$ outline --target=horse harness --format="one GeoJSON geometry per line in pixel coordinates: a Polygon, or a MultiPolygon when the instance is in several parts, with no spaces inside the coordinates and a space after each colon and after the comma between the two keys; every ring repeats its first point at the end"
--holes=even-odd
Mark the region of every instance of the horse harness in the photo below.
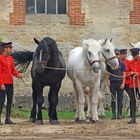
{"type": "Polygon", "coordinates": [[[100,61],[98,60],[90,61],[87,56],[86,54],[86,57],[91,67],[94,63],[98,62],[100,65],[100,61]]]}
{"type": "Polygon", "coordinates": [[[118,57],[115,56],[111,57],[112,58],[107,59],[103,53],[102,54],[106,61],[105,63],[108,64],[108,62],[118,57]]]}

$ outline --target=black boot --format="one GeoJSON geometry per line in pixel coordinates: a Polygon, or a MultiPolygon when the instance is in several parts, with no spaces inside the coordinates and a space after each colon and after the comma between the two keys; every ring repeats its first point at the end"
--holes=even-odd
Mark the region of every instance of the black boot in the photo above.
{"type": "Polygon", "coordinates": [[[134,107],[131,111],[131,115],[130,113],[131,118],[129,122],[128,123],[128,124],[132,124],[136,123],[136,109],[134,107]]]}
{"type": "Polygon", "coordinates": [[[116,113],[112,113],[112,120],[115,120],[116,118],[116,113]]]}
{"type": "Polygon", "coordinates": [[[3,125],[1,119],[2,110],[3,106],[4,105],[0,104],[0,125],[3,125]]]}
{"type": "Polygon", "coordinates": [[[11,104],[7,104],[6,111],[6,115],[5,124],[16,124],[12,122],[10,118],[11,112],[11,104]]]}
{"type": "Polygon", "coordinates": [[[129,122],[128,123],[128,124],[132,124],[136,123],[136,119],[132,119],[132,117],[129,122]]]}
{"type": "Polygon", "coordinates": [[[3,124],[1,121],[1,114],[0,116],[0,125],[4,125],[3,124]]]}
{"type": "Polygon", "coordinates": [[[112,120],[116,119],[116,111],[115,102],[113,101],[111,102],[112,114],[112,120]]]}

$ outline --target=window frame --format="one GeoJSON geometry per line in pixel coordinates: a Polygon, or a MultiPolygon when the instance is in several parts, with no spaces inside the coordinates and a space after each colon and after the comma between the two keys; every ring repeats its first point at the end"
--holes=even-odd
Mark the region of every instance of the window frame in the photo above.
{"type": "MultiPolygon", "coordinates": [[[[68,12],[68,0],[66,0],[66,13],[62,14],[59,14],[58,11],[58,0],[56,0],[56,13],[55,14],[51,13],[53,14],[48,14],[47,11],[47,0],[45,0],[45,13],[37,13],[37,0],[34,0],[34,13],[29,13],[25,10],[27,15],[34,14],[42,14],[55,15],[66,15],[68,12]]],[[[26,9],[27,7],[24,8],[26,9]]],[[[26,6],[26,4],[24,5],[26,6]]]]}

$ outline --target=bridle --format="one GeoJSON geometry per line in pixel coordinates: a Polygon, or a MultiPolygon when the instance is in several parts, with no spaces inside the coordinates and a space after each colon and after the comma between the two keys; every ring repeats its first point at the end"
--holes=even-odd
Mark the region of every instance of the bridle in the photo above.
{"type": "Polygon", "coordinates": [[[100,65],[100,61],[98,60],[90,61],[87,56],[86,54],[86,57],[91,67],[94,63],[98,62],[100,65]]]}
{"type": "Polygon", "coordinates": [[[103,56],[106,61],[105,63],[108,64],[109,62],[110,61],[118,57],[114,56],[110,58],[107,59],[103,53],[102,54],[103,56]]]}

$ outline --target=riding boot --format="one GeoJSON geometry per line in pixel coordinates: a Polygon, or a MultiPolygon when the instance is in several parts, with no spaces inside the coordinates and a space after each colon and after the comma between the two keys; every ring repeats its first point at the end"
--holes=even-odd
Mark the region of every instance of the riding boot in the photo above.
{"type": "Polygon", "coordinates": [[[3,125],[1,119],[2,110],[3,106],[4,105],[0,104],[0,125],[3,125]]]}
{"type": "Polygon", "coordinates": [[[10,118],[11,114],[11,104],[7,104],[6,111],[6,115],[5,124],[14,124],[11,120],[10,118]]]}
{"type": "Polygon", "coordinates": [[[120,107],[122,106],[118,107],[118,110],[117,119],[122,119],[122,107],[120,107]]]}
{"type": "Polygon", "coordinates": [[[111,108],[112,106],[112,120],[116,119],[116,113],[115,104],[112,100],[111,108]]]}
{"type": "Polygon", "coordinates": [[[131,112],[131,118],[129,122],[127,123],[130,124],[136,123],[136,109],[134,107],[131,112]]]}

